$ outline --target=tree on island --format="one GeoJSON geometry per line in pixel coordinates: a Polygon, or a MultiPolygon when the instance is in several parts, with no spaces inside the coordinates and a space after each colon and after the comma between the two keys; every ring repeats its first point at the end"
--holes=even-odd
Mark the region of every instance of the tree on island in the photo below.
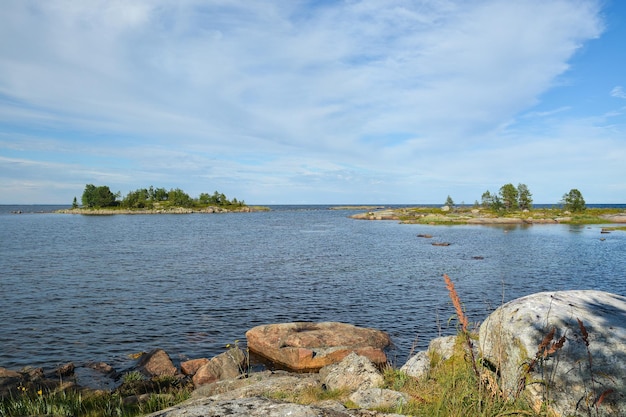
{"type": "Polygon", "coordinates": [[[528,210],[532,209],[532,195],[528,188],[525,184],[520,183],[517,188],[518,192],[518,205],[521,210],[528,210]]]}
{"type": "Polygon", "coordinates": [[[455,204],[453,200],[450,195],[448,195],[446,201],[445,200],[444,206],[449,206],[447,207],[453,208],[455,204]]]}
{"type": "Polygon", "coordinates": [[[505,210],[514,210],[519,207],[518,200],[519,194],[517,188],[513,184],[509,183],[504,185],[500,189],[499,194],[503,204],[505,210]]]}
{"type": "Polygon", "coordinates": [[[498,194],[492,193],[488,190],[483,193],[481,198],[482,204],[481,202],[482,207],[491,209],[495,211],[507,211],[520,209],[523,210],[528,210],[532,208],[532,195],[526,185],[521,183],[516,187],[510,183],[502,186],[500,189],[498,194]]]}
{"type": "Polygon", "coordinates": [[[577,189],[571,189],[569,192],[563,195],[561,203],[564,205],[564,209],[573,212],[581,212],[586,210],[586,204],[581,192],[577,189]]]}
{"type": "Polygon", "coordinates": [[[108,186],[96,186],[92,184],[86,184],[82,197],[82,203],[84,207],[93,208],[97,208],[112,207],[120,204],[116,200],[120,193],[116,194],[112,193],[108,186]]]}
{"type": "MultiPolygon", "coordinates": [[[[215,191],[212,196],[207,193],[201,193],[199,198],[195,199],[179,188],[167,190],[164,188],[155,188],[152,186],[131,191],[120,201],[117,200],[121,193],[113,194],[107,186],[101,186],[97,187],[91,184],[87,184],[82,197],[83,206],[87,208],[105,208],[118,206],[129,209],[153,209],[157,207],[182,207],[186,208],[216,206],[223,207],[241,207],[245,206],[245,201],[234,198],[232,201],[227,198],[225,194],[215,191]]],[[[72,207],[77,209],[77,203],[72,207]]]]}

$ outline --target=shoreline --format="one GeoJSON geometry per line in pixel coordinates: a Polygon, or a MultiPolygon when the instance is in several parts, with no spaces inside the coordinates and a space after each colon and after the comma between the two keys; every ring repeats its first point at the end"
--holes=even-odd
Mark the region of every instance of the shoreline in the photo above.
{"type": "Polygon", "coordinates": [[[360,220],[389,220],[398,221],[403,224],[452,225],[459,224],[476,225],[555,224],[626,224],[626,213],[621,209],[616,209],[608,213],[594,213],[595,208],[583,213],[572,213],[556,209],[543,209],[521,212],[513,212],[503,216],[499,216],[489,211],[478,209],[465,210],[435,209],[425,209],[417,207],[414,208],[386,209],[354,214],[350,218],[360,220]]]}
{"type": "Polygon", "coordinates": [[[54,213],[61,214],[86,215],[145,215],[168,214],[187,214],[200,213],[204,214],[225,213],[246,213],[264,211],[269,210],[263,207],[249,206],[237,207],[236,209],[213,206],[201,208],[191,208],[177,207],[150,209],[116,209],[98,208],[90,209],[80,208],[56,210],[54,213]]]}

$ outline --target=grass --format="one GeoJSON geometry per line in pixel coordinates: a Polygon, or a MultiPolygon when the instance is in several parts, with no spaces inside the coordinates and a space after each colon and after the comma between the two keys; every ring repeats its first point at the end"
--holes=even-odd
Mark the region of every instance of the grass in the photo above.
{"type": "Polygon", "coordinates": [[[140,380],[133,379],[124,383],[121,387],[112,392],[96,391],[83,391],[75,389],[55,390],[33,389],[21,387],[7,398],[0,400],[0,417],[27,416],[74,416],[97,417],[133,417],[148,414],[172,406],[190,398],[192,387],[170,378],[155,378],[151,380],[140,380]]]}

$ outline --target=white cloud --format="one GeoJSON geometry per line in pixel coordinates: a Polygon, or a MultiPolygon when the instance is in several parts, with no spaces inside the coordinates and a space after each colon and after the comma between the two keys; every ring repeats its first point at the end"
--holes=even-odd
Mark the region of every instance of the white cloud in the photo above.
{"type": "MultiPolygon", "coordinates": [[[[408,184],[397,178],[430,178],[453,160],[491,143],[502,144],[502,134],[520,112],[528,110],[569,69],[569,60],[585,41],[598,37],[603,29],[596,1],[570,0],[512,2],[493,0],[470,2],[449,0],[410,2],[403,0],[334,2],[311,6],[306,2],[199,1],[88,1],[52,0],[44,2],[9,0],[0,16],[0,125],[7,136],[22,129],[45,131],[39,140],[59,145],[54,158],[80,160],[79,154],[91,162],[97,153],[119,161],[98,166],[101,172],[112,166],[127,173],[116,180],[130,189],[156,182],[152,178],[171,183],[186,176],[193,180],[227,184],[250,194],[259,189],[285,199],[307,185],[332,190],[335,200],[350,191],[371,194],[371,184],[381,184],[380,198],[391,198],[408,184]],[[59,138],[72,136],[71,144],[59,138]]],[[[446,174],[436,175],[444,183],[446,174]]]]}
{"type": "Polygon", "coordinates": [[[626,93],[624,90],[622,86],[616,86],[611,90],[610,95],[613,97],[626,99],[626,93]]]}

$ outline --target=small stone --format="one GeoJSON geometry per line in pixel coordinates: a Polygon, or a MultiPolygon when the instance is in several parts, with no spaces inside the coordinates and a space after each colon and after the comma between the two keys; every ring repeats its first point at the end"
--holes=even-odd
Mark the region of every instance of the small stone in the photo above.
{"type": "Polygon", "coordinates": [[[185,375],[194,375],[200,367],[201,367],[210,361],[206,358],[199,358],[201,359],[196,359],[185,361],[181,363],[181,372],[185,375]]]}

